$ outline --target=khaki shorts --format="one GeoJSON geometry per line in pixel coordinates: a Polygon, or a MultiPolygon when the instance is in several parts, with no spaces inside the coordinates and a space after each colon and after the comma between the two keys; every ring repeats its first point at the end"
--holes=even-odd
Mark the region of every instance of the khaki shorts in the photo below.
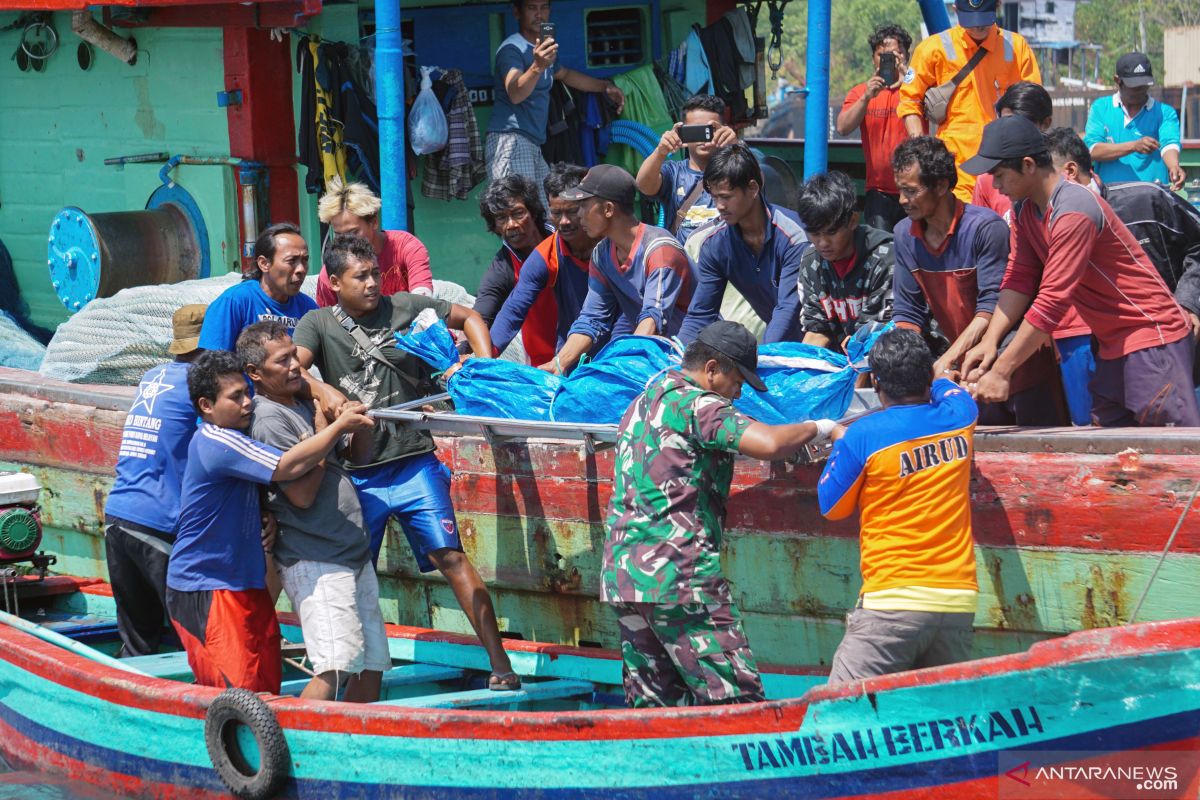
{"type": "Polygon", "coordinates": [[[300,619],[306,650],[314,672],[318,674],[334,671],[358,674],[364,670],[385,671],[391,667],[387,638],[380,606],[378,585],[373,566],[369,563],[357,569],[325,562],[300,561],[293,565],[279,568],[284,589],[300,619]]]}
{"type": "Polygon", "coordinates": [[[970,659],[974,633],[973,626],[974,614],[876,610],[856,608],[848,615],[845,635],[834,656],[829,683],[850,681],[914,669],[945,665],[970,659]]]}

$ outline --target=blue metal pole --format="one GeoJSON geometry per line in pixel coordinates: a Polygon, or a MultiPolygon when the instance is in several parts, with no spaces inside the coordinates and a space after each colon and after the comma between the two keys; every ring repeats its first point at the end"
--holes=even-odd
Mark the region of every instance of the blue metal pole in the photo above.
{"type": "Polygon", "coordinates": [[[918,0],[920,5],[925,25],[930,35],[940,33],[950,28],[951,24],[944,0],[918,0]]]}
{"type": "Polygon", "coordinates": [[[804,154],[804,176],[806,180],[812,176],[826,172],[828,163],[830,38],[832,0],[809,0],[807,18],[806,95],[804,154]]]}
{"type": "Polygon", "coordinates": [[[401,29],[400,0],[377,0],[375,5],[376,21],[376,96],[379,124],[379,130],[382,213],[382,227],[386,230],[405,230],[409,229],[407,198],[406,144],[405,139],[403,56],[401,29]]]}

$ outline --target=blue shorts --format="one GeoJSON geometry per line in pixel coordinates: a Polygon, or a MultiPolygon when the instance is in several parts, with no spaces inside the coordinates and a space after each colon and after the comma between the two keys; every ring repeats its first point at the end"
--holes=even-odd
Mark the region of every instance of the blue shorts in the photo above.
{"type": "Polygon", "coordinates": [[[1072,424],[1079,426],[1086,426],[1091,424],[1093,400],[1089,385],[1095,371],[1095,362],[1092,350],[1092,338],[1089,334],[1059,339],[1055,342],[1059,355],[1063,386],[1066,397],[1072,424]]]}
{"type": "Polygon", "coordinates": [[[400,523],[421,572],[433,572],[435,568],[428,554],[441,549],[462,550],[450,494],[451,472],[431,452],[405,458],[372,467],[350,471],[350,476],[359,496],[374,558],[377,563],[388,519],[394,515],[400,523]]]}

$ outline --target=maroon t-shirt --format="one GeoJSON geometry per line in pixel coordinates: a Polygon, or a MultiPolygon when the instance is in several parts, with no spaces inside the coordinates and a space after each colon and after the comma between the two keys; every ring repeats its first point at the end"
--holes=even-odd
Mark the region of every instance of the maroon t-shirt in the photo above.
{"type": "Polygon", "coordinates": [[[1190,322],[1140,245],[1107,203],[1084,186],[1062,179],[1054,190],[1044,214],[1028,199],[1014,205],[1013,242],[1009,268],[1001,288],[1036,296],[1024,319],[1045,333],[1054,333],[1073,304],[1098,340],[1100,358],[1115,359],[1142,349],[1173,343],[1190,334],[1190,322]]]}

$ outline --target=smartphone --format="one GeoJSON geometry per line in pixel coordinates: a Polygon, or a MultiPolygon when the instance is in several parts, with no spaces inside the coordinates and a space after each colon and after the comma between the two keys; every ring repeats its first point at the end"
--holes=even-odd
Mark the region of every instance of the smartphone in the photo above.
{"type": "Polygon", "coordinates": [[[880,62],[878,74],[884,82],[885,86],[891,86],[896,83],[898,78],[897,69],[897,57],[894,53],[888,52],[880,53],[880,62]]]}
{"type": "Polygon", "coordinates": [[[681,141],[686,144],[695,143],[705,143],[713,141],[714,127],[710,124],[684,124],[679,127],[677,131],[681,141]]]}
{"type": "Polygon", "coordinates": [[[548,39],[556,39],[556,25],[552,22],[546,22],[539,25],[539,42],[548,39]]]}

